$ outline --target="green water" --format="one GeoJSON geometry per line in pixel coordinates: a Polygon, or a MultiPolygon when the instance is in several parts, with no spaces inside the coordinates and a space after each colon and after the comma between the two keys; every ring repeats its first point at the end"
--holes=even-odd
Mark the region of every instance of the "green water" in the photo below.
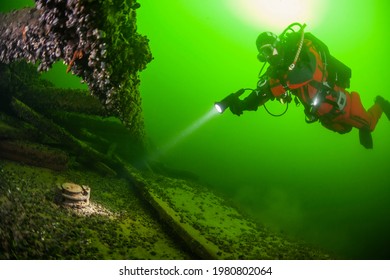
{"type": "MultiPolygon", "coordinates": [[[[305,21],[307,29],[326,43],[333,55],[352,68],[351,90],[359,92],[364,105],[368,108],[379,93],[390,100],[386,85],[390,60],[387,44],[390,24],[387,1],[383,0],[250,1],[215,0],[211,1],[185,0],[161,1],[140,0],[141,7],[138,11],[138,31],[148,36],[154,59],[141,74],[141,89],[147,134],[156,147],[170,146],[160,158],[170,166],[198,173],[201,179],[232,198],[238,206],[260,221],[277,230],[335,251],[343,257],[351,259],[390,259],[390,174],[390,122],[383,116],[373,134],[374,150],[366,150],[359,144],[357,129],[343,136],[324,129],[319,123],[305,124],[303,108],[292,105],[283,117],[277,118],[268,115],[262,107],[256,112],[247,112],[239,118],[229,112],[215,116],[180,141],[175,141],[175,137],[208,112],[214,102],[243,87],[254,87],[261,64],[256,59],[255,40],[259,32],[268,31],[281,32],[288,23],[295,21],[305,21]],[[255,2],[259,2],[267,13],[261,13],[255,2]]],[[[79,87],[79,79],[65,74],[63,65],[58,65],[45,75],[58,85],[79,87]]],[[[20,7],[33,1],[16,1],[1,4],[2,10],[20,7]]],[[[268,107],[274,112],[281,112],[285,108],[275,102],[268,107]]]]}

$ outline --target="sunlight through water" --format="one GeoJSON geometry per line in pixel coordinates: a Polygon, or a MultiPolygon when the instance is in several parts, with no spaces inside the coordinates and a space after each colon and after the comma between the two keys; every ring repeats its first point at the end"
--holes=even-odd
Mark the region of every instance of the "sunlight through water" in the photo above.
{"type": "Polygon", "coordinates": [[[263,26],[272,29],[279,29],[281,30],[286,26],[293,22],[305,22],[310,23],[311,27],[313,27],[319,23],[320,23],[324,14],[325,4],[323,0],[245,0],[240,1],[229,1],[229,7],[234,14],[250,25],[256,28],[259,26],[263,26]]]}

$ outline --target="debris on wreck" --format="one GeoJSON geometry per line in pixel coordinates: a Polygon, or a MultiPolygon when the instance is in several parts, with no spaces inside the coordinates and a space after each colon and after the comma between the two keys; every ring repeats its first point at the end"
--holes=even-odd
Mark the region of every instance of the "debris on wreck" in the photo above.
{"type": "Polygon", "coordinates": [[[60,202],[62,206],[69,207],[82,208],[89,205],[90,203],[90,194],[91,190],[90,187],[67,182],[68,183],[63,183],[59,189],[60,191],[60,202]]]}

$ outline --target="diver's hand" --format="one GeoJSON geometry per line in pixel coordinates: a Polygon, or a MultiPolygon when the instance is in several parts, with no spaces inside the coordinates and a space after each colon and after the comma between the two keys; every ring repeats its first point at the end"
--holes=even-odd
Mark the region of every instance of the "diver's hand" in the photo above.
{"type": "Polygon", "coordinates": [[[231,112],[235,115],[239,116],[243,113],[243,109],[241,105],[242,101],[238,98],[235,98],[231,100],[229,108],[231,112]]]}

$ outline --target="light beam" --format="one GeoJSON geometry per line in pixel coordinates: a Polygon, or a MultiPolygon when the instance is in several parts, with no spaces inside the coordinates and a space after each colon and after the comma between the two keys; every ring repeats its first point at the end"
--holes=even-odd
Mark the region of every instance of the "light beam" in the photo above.
{"type": "Polygon", "coordinates": [[[201,127],[206,123],[213,117],[219,114],[215,107],[213,105],[213,108],[202,116],[187,127],[179,133],[164,145],[150,157],[151,160],[155,160],[176,146],[182,141],[185,139],[201,127]]]}

